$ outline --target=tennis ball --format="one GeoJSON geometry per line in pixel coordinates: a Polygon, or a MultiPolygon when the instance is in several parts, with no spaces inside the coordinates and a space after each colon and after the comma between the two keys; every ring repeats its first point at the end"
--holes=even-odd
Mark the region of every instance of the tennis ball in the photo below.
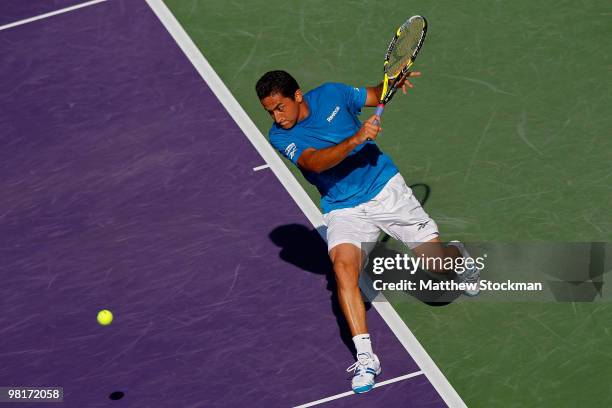
{"type": "Polygon", "coordinates": [[[97,320],[100,325],[106,326],[111,324],[113,319],[113,314],[108,310],[104,309],[104,310],[99,311],[97,316],[97,320]]]}

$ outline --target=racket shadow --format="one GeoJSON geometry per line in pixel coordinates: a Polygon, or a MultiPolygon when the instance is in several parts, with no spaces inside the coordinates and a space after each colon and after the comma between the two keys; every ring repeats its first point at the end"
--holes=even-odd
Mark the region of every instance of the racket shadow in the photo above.
{"type": "MultiPolygon", "coordinates": [[[[340,337],[349,350],[354,354],[356,353],[349,328],[340,307],[336,287],[336,282],[332,264],[327,251],[327,245],[316,229],[310,229],[303,225],[297,224],[289,224],[276,227],[268,236],[274,244],[280,248],[279,256],[282,260],[308,272],[325,276],[327,283],[326,289],[330,292],[330,307],[337,321],[340,337]]],[[[366,310],[370,310],[371,304],[366,301],[366,310]]]]}

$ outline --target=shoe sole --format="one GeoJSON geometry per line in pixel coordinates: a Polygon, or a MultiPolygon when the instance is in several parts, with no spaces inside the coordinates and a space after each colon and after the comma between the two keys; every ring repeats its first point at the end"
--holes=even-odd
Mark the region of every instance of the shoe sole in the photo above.
{"type": "Polygon", "coordinates": [[[367,386],[359,387],[352,390],[357,394],[360,394],[369,392],[374,386],[375,385],[370,385],[372,386],[367,386]]]}
{"type": "MultiPolygon", "coordinates": [[[[367,393],[368,392],[372,389],[373,389],[375,384],[371,384],[373,385],[364,386],[351,389],[357,394],[367,393]]],[[[379,375],[382,371],[382,369],[380,366],[379,368],[376,372],[375,377],[379,375]]]]}

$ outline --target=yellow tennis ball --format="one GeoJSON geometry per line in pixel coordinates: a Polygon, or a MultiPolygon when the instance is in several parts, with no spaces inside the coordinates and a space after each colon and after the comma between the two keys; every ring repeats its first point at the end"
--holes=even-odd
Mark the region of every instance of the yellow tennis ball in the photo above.
{"type": "Polygon", "coordinates": [[[104,309],[104,310],[99,311],[97,316],[97,320],[100,325],[106,326],[111,324],[113,319],[113,314],[108,310],[104,309]]]}

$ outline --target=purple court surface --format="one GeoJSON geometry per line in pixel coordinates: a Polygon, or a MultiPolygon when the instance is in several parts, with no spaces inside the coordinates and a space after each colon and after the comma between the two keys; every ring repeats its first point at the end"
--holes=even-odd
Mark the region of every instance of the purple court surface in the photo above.
{"type": "MultiPolygon", "coordinates": [[[[354,361],[350,339],[333,294],[333,280],[323,241],[271,170],[253,171],[263,160],[144,0],[105,2],[0,31],[0,192],[0,273],[1,279],[0,386],[56,386],[64,388],[64,402],[13,406],[115,407],[289,407],[309,403],[351,390],[346,368],[354,361]],[[110,326],[98,326],[95,315],[103,307],[112,310],[116,318],[110,326]],[[123,393],[121,400],[108,398],[115,392],[123,393]]],[[[377,388],[365,395],[350,395],[319,405],[325,407],[436,407],[447,406],[423,374],[377,388]]],[[[375,348],[384,366],[380,382],[421,370],[373,307],[367,313],[375,348]]],[[[1,25],[74,4],[70,1],[10,1],[0,3],[1,25]]]]}
{"type": "Polygon", "coordinates": [[[0,25],[3,25],[30,18],[40,15],[53,12],[60,9],[74,6],[88,2],[81,0],[2,0],[0,3],[0,25]]]}

